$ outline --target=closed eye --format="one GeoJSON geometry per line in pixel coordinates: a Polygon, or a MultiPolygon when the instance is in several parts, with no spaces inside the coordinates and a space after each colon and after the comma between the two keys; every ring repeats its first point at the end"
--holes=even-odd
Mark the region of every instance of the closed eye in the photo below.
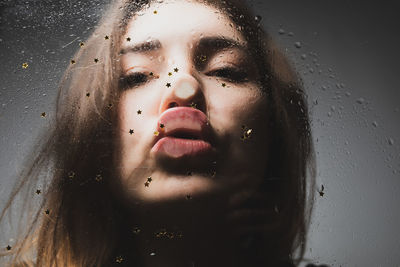
{"type": "Polygon", "coordinates": [[[213,76],[225,79],[228,81],[233,82],[239,83],[248,81],[248,73],[243,70],[238,68],[228,67],[224,67],[226,68],[222,68],[214,70],[213,70],[207,73],[208,76],[213,76]]]}
{"type": "Polygon", "coordinates": [[[130,88],[135,87],[148,81],[148,76],[146,73],[140,72],[136,72],[126,75],[125,75],[120,78],[120,82],[119,84],[121,89],[126,89],[130,88]]]}

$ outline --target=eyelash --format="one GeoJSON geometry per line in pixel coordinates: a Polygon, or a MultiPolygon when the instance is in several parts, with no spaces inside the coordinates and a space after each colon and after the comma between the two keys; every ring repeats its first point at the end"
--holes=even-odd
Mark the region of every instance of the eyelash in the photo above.
{"type": "Polygon", "coordinates": [[[248,74],[244,71],[238,68],[228,67],[218,69],[214,70],[207,73],[208,76],[215,76],[228,80],[228,81],[237,83],[246,82],[248,79],[248,74]]]}
{"type": "Polygon", "coordinates": [[[120,87],[123,89],[131,88],[139,85],[144,83],[148,81],[148,76],[146,73],[140,72],[137,72],[124,76],[120,79],[120,87]]]}

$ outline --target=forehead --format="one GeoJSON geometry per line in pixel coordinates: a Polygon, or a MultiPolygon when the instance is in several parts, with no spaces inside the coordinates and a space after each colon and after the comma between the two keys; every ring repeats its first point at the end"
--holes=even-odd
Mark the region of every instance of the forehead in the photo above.
{"type": "Polygon", "coordinates": [[[223,36],[238,41],[243,44],[245,44],[244,38],[236,28],[231,20],[223,13],[219,10],[209,5],[202,3],[191,1],[180,0],[176,1],[168,0],[161,3],[154,3],[148,8],[139,12],[127,25],[126,36],[129,36],[132,41],[142,41],[148,38],[157,38],[161,40],[177,40],[173,38],[179,38],[180,41],[187,39],[193,40],[193,38],[200,39],[202,36],[213,35],[223,36]]]}

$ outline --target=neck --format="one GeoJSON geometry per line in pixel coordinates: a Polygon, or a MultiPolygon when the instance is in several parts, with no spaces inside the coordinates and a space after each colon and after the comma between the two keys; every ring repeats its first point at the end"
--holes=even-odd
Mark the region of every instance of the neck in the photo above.
{"type": "Polygon", "coordinates": [[[132,229],[136,227],[136,232],[133,243],[134,254],[142,266],[185,267],[198,266],[237,266],[237,256],[240,255],[237,245],[228,229],[224,216],[225,204],[219,200],[213,199],[193,199],[178,202],[146,205],[136,209],[134,212],[135,216],[131,220],[132,229]]]}

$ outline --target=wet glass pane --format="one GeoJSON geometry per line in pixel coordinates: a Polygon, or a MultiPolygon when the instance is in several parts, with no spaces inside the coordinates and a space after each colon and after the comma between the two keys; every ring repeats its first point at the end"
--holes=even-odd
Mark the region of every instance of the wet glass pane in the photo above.
{"type": "Polygon", "coordinates": [[[399,96],[396,77],[398,59],[396,18],[394,1],[377,4],[361,2],[271,1],[102,0],[88,1],[69,0],[61,1],[6,0],[0,3],[0,125],[1,139],[0,169],[0,266],[305,266],[397,266],[399,262],[400,237],[397,230],[400,217],[396,204],[399,200],[399,96]]]}

